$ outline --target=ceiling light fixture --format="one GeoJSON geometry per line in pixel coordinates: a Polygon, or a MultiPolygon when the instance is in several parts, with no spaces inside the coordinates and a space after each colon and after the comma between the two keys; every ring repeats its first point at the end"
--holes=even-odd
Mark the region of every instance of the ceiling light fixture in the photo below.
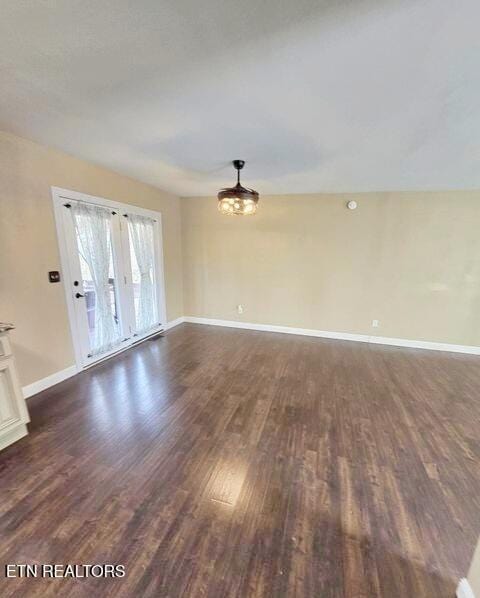
{"type": "Polygon", "coordinates": [[[237,172],[237,183],[234,187],[222,189],[218,194],[218,209],[222,214],[233,215],[251,215],[256,212],[259,195],[257,191],[243,187],[240,182],[240,170],[245,166],[245,161],[241,160],[234,160],[232,163],[237,172]]]}

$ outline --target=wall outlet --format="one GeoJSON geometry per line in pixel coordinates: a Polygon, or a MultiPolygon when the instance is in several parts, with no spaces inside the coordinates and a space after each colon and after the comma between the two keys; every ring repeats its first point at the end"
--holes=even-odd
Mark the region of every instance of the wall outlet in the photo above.
{"type": "Polygon", "coordinates": [[[380,321],[376,319],[373,319],[372,322],[372,327],[379,327],[380,323],[380,321]]]}
{"type": "Polygon", "coordinates": [[[237,313],[239,314],[243,314],[244,308],[242,307],[244,306],[240,304],[238,305],[237,306],[237,313]]]}

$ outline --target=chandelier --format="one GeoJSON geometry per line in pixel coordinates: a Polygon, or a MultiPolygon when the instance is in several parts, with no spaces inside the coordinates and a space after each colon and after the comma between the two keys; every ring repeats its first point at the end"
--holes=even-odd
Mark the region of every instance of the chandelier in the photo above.
{"type": "Polygon", "coordinates": [[[256,212],[259,196],[257,191],[243,187],[240,182],[240,170],[245,166],[245,161],[241,160],[233,160],[233,165],[237,172],[237,183],[234,187],[222,189],[218,194],[218,209],[222,214],[233,215],[250,215],[256,212]]]}

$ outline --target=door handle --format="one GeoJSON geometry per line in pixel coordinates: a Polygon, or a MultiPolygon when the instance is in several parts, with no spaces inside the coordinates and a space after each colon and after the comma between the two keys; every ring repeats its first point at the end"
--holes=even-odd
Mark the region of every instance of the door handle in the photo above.
{"type": "Polygon", "coordinates": [[[85,295],[77,292],[75,295],[75,296],[77,299],[83,297],[85,297],[85,295]]]}

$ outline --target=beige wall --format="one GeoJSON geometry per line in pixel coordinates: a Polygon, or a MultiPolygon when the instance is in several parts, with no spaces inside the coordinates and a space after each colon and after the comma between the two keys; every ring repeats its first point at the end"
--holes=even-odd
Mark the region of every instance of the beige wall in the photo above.
{"type": "Polygon", "coordinates": [[[480,597],[480,541],[479,541],[472,561],[468,575],[468,580],[471,587],[476,597],[480,597]]]}
{"type": "Polygon", "coordinates": [[[170,321],[183,314],[180,200],[174,196],[115,173],[26,140],[0,132],[0,321],[13,321],[17,328],[11,333],[22,385],[28,384],[74,364],[74,356],[68,321],[63,284],[49,284],[46,272],[60,268],[60,264],[50,187],[57,186],[161,211],[163,217],[164,253],[166,283],[167,317],[170,321]]]}
{"type": "Polygon", "coordinates": [[[429,193],[376,193],[348,195],[309,195],[261,197],[258,214],[252,217],[229,217],[217,213],[215,197],[182,199],[185,315],[307,328],[471,345],[480,345],[480,192],[434,192],[429,193]],[[359,204],[356,211],[346,210],[346,202],[353,197],[359,204]],[[236,304],[243,304],[245,311],[241,317],[236,312],[236,304]],[[381,320],[380,328],[371,328],[372,319],[381,320]]]}

